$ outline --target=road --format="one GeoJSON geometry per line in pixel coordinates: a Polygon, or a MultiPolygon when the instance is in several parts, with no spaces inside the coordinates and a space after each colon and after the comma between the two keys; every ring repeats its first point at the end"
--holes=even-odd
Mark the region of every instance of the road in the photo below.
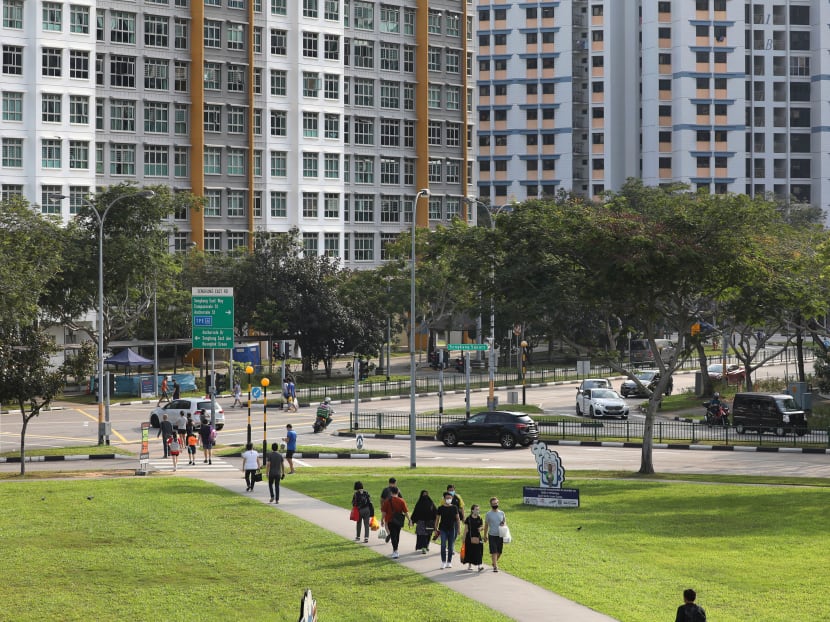
{"type": "MultiPolygon", "coordinates": [[[[657,471],[671,473],[730,473],[830,477],[830,456],[793,453],[763,453],[663,450],[654,450],[654,463],[657,471]]],[[[73,407],[45,412],[31,422],[27,432],[27,449],[87,445],[97,443],[97,409],[92,405],[87,407],[73,407]]],[[[479,446],[447,448],[435,441],[418,441],[416,452],[416,465],[429,465],[504,468],[534,466],[528,450],[505,451],[497,447],[479,446]]],[[[268,444],[283,437],[286,423],[291,423],[300,436],[300,444],[305,446],[354,447],[354,438],[335,436],[329,432],[347,426],[352,404],[341,404],[330,429],[319,436],[311,434],[315,408],[301,408],[298,413],[284,413],[269,407],[266,420],[268,444]]],[[[557,450],[563,458],[566,469],[587,469],[637,471],[640,463],[640,449],[574,447],[558,446],[557,450]]],[[[111,409],[112,445],[136,450],[140,439],[140,424],[148,419],[151,405],[113,405],[111,409]]],[[[575,416],[575,383],[527,389],[527,401],[542,408],[548,413],[575,416]]],[[[230,409],[231,399],[222,401],[227,424],[220,434],[221,444],[245,444],[247,437],[247,409],[230,409]]],[[[391,451],[393,458],[383,463],[391,468],[409,466],[411,460],[408,440],[378,440],[367,437],[365,448],[391,451]]],[[[18,449],[21,424],[19,413],[0,414],[0,453],[18,449]]],[[[409,397],[361,404],[361,412],[384,410],[409,412],[409,397]]],[[[252,440],[261,447],[263,437],[262,404],[254,406],[252,413],[252,440]]],[[[89,469],[90,465],[84,462],[31,463],[31,469],[89,469]]],[[[417,398],[416,406],[419,411],[434,410],[438,405],[437,395],[417,398]]],[[[464,393],[444,396],[444,408],[456,408],[465,406],[464,393]]],[[[675,377],[675,392],[694,385],[694,374],[680,374],[675,377]]],[[[475,411],[485,407],[487,395],[485,391],[471,394],[471,409],[475,411]]],[[[95,461],[95,468],[123,468],[128,461],[95,461]]],[[[784,375],[782,367],[765,369],[762,376],[784,375]]],[[[501,405],[507,402],[507,391],[497,391],[501,405]]],[[[19,465],[0,465],[1,470],[19,469],[19,465]]],[[[629,405],[636,406],[642,400],[628,399],[629,405]]],[[[151,430],[151,440],[155,439],[156,430],[151,430]]],[[[631,418],[642,417],[637,412],[631,418]]]]}

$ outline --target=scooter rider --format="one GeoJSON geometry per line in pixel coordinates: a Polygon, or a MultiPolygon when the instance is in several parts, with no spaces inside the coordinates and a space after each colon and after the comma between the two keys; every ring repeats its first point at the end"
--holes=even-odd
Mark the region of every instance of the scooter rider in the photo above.
{"type": "Polygon", "coordinates": [[[704,403],[707,409],[707,421],[720,421],[721,417],[725,417],[726,411],[725,412],[726,403],[720,399],[720,394],[716,391],[709,402],[704,403]]]}
{"type": "Polygon", "coordinates": [[[323,401],[318,407],[316,414],[318,418],[324,419],[325,423],[324,427],[328,426],[332,419],[333,411],[331,404],[331,397],[326,396],[323,401]]]}

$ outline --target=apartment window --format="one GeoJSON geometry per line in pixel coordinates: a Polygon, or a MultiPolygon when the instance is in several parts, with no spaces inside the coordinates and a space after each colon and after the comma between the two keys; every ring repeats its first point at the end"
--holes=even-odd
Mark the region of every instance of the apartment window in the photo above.
{"type": "Polygon", "coordinates": [[[114,87],[120,87],[135,88],[136,64],[136,60],[133,56],[111,55],[110,60],[110,84],[114,87]]]}
{"type": "Polygon", "coordinates": [[[320,83],[319,74],[314,72],[303,72],[303,97],[312,97],[314,98],[319,97],[320,83]]]}
{"type": "Polygon", "coordinates": [[[358,184],[370,184],[374,183],[374,156],[356,156],[354,158],[354,182],[358,184]]]}
{"type": "Polygon", "coordinates": [[[273,96],[285,96],[287,91],[286,88],[287,74],[285,70],[276,70],[272,69],[270,72],[270,94],[273,96]]]}
{"type": "Polygon", "coordinates": [[[458,50],[448,49],[445,52],[445,71],[448,73],[456,74],[460,72],[460,54],[458,50]]]}
{"type": "MultiPolygon", "coordinates": [[[[215,189],[206,189],[204,196],[204,215],[207,217],[219,217],[221,214],[221,190],[215,189]]],[[[206,251],[207,249],[207,241],[206,243],[206,251]]],[[[218,236],[220,234],[214,234],[218,236]]]]}
{"type": "Polygon", "coordinates": [[[229,24],[226,30],[227,38],[227,49],[232,50],[240,50],[244,49],[245,37],[245,26],[242,24],[229,24]]]}
{"type": "Polygon", "coordinates": [[[303,137],[319,137],[319,115],[315,112],[303,112],[303,137]]]}
{"type": "Polygon", "coordinates": [[[150,177],[167,177],[169,174],[169,165],[168,161],[169,151],[167,146],[151,145],[144,146],[144,175],[150,177]]]}
{"type": "Polygon", "coordinates": [[[396,158],[392,158],[380,157],[380,183],[387,185],[400,185],[400,159],[396,158]]]}
{"type": "Polygon", "coordinates": [[[77,5],[70,5],[70,32],[78,34],[89,34],[89,24],[90,16],[89,7],[77,5]]]}
{"type": "Polygon", "coordinates": [[[380,32],[396,33],[400,33],[400,8],[396,6],[385,5],[381,5],[380,10],[380,32]]]}
{"type": "Polygon", "coordinates": [[[446,91],[446,110],[460,110],[460,87],[454,86],[447,86],[446,91]]]}
{"type": "Polygon", "coordinates": [[[227,175],[245,175],[245,149],[228,148],[227,153],[227,175]]]}
{"type": "Polygon", "coordinates": [[[204,152],[204,173],[210,175],[217,175],[221,174],[221,147],[205,147],[204,152]]]}
{"type": "Polygon", "coordinates": [[[358,194],[354,196],[354,222],[374,222],[374,195],[358,194]]]}
{"type": "Polygon", "coordinates": [[[136,106],[135,101],[118,99],[112,99],[110,103],[110,128],[112,131],[135,132],[135,126],[136,106]]]}
{"type": "Polygon", "coordinates": [[[396,119],[381,119],[381,146],[400,146],[400,121],[396,119]]]}
{"type": "Polygon", "coordinates": [[[461,140],[461,124],[448,122],[445,128],[445,146],[460,146],[461,140]]]}
{"type": "Polygon", "coordinates": [[[340,77],[335,74],[324,74],[324,95],[325,99],[334,100],[339,100],[340,96],[340,77]]]}
{"type": "Polygon", "coordinates": [[[414,9],[404,9],[403,22],[403,31],[405,35],[414,35],[415,33],[416,14],[414,9]]]}
{"type": "Polygon", "coordinates": [[[353,123],[353,143],[359,145],[374,145],[374,123],[373,119],[367,118],[355,117],[353,123]]]}
{"type": "Polygon", "coordinates": [[[440,48],[430,46],[428,49],[428,71],[441,71],[441,63],[442,49],[440,48]]]}
{"type": "Polygon", "coordinates": [[[220,63],[212,63],[206,62],[204,65],[204,88],[207,90],[222,90],[222,69],[220,63]]]}
{"type": "Polygon", "coordinates": [[[333,153],[326,153],[324,156],[324,176],[328,179],[339,179],[340,175],[340,158],[339,154],[333,153]]]}
{"type": "Polygon", "coordinates": [[[374,30],[374,3],[361,0],[354,0],[353,5],[353,28],[360,30],[374,30]]]}
{"type": "Polygon", "coordinates": [[[114,43],[135,44],[136,40],[136,15],[132,13],[120,11],[110,11],[110,41],[114,43]]]}
{"type": "Polygon", "coordinates": [[[326,113],[324,116],[324,137],[328,139],[337,139],[340,135],[340,118],[338,114],[334,113],[326,113]]]}
{"type": "Polygon", "coordinates": [[[42,121],[48,123],[60,123],[62,119],[61,109],[62,105],[62,96],[59,94],[47,94],[43,93],[41,97],[42,105],[41,107],[42,121]]]}
{"type": "Polygon", "coordinates": [[[263,177],[263,154],[262,150],[255,150],[253,154],[253,172],[255,177],[263,177]]]}
{"type": "Polygon", "coordinates": [[[219,104],[204,104],[203,124],[206,132],[219,133],[222,131],[222,106],[219,104]]]}
{"type": "Polygon", "coordinates": [[[302,206],[303,218],[307,219],[319,217],[318,193],[314,192],[302,192],[302,206]]]}
{"type": "Polygon", "coordinates": [[[399,109],[400,105],[400,84],[396,82],[381,81],[380,104],[381,108],[394,109],[399,109]]]}
{"type": "Polygon", "coordinates": [[[245,130],[245,124],[244,122],[246,109],[241,107],[229,105],[227,111],[227,129],[228,133],[237,134],[242,134],[245,130]]]}
{"type": "Polygon", "coordinates": [[[303,56],[309,58],[318,58],[318,49],[319,37],[318,33],[310,32],[302,32],[303,48],[303,56]]]}
{"type": "Polygon", "coordinates": [[[374,261],[374,233],[353,233],[354,245],[354,261],[374,261]]]}
{"type": "Polygon", "coordinates": [[[398,44],[394,44],[382,42],[380,44],[380,68],[384,70],[393,71],[400,71],[400,48],[398,44]]]}
{"type": "Polygon", "coordinates": [[[174,147],[174,176],[178,178],[185,178],[189,176],[189,155],[187,147],[174,147]]]}
{"type": "Polygon", "coordinates": [[[89,52],[77,50],[70,50],[69,54],[70,66],[70,78],[89,80],[89,52]]]}
{"type": "Polygon", "coordinates": [[[403,71],[409,73],[414,73],[415,57],[415,49],[411,46],[405,45],[403,51],[403,71]]]}
{"type": "Polygon", "coordinates": [[[189,24],[187,20],[179,18],[174,18],[174,48],[184,50],[188,49],[189,33],[189,24]]]}
{"type": "Polygon", "coordinates": [[[271,14],[276,15],[287,15],[287,0],[270,0],[271,14]]]}
{"type": "Polygon", "coordinates": [[[428,121],[428,144],[431,146],[440,146],[442,143],[442,123],[439,121],[428,121]]]}
{"type": "Polygon", "coordinates": [[[154,15],[144,15],[144,42],[146,46],[155,47],[168,47],[169,43],[169,21],[166,17],[154,15]]]}
{"type": "MultiPolygon", "coordinates": [[[[86,96],[70,95],[69,100],[69,118],[70,124],[89,125],[89,98],[86,96]]],[[[103,120],[102,125],[101,129],[103,129],[103,120]]]]}
{"type": "Polygon", "coordinates": [[[339,60],[340,56],[340,39],[339,35],[329,34],[324,34],[324,57],[328,60],[339,60]]]}
{"type": "Polygon", "coordinates": [[[43,2],[42,9],[42,29],[45,31],[56,31],[60,32],[62,29],[62,4],[54,2],[43,2]]]}
{"type": "MultiPolygon", "coordinates": [[[[415,125],[413,121],[404,120],[404,147],[414,147],[415,133],[415,125]]],[[[407,184],[410,182],[406,182],[407,184]]]]}
{"type": "Polygon", "coordinates": [[[287,152],[281,151],[272,151],[270,154],[270,175],[273,177],[287,177],[287,152]]]}
{"type": "MultiPolygon", "coordinates": [[[[62,50],[58,48],[50,48],[44,47],[42,50],[42,75],[50,77],[60,77],[62,73],[62,50]]],[[[8,73],[12,74],[21,75],[22,71],[22,48],[16,48],[21,52],[18,58],[20,71],[6,71],[6,59],[5,48],[8,46],[4,46],[4,73],[8,73]]]]}
{"type": "Polygon", "coordinates": [[[132,144],[113,143],[110,147],[110,175],[135,175],[136,155],[136,146],[132,144]]]}
{"type": "Polygon", "coordinates": [[[16,138],[2,138],[2,166],[6,168],[22,168],[23,158],[23,140],[16,138]]]}
{"type": "Polygon", "coordinates": [[[354,100],[354,105],[370,107],[374,106],[374,79],[355,78],[353,82],[354,100]]]}
{"type": "MultiPolygon", "coordinates": [[[[441,160],[435,159],[430,159],[428,162],[428,178],[430,182],[439,183],[442,181],[442,164],[441,160]]],[[[440,211],[437,218],[440,219],[440,211]]],[[[430,200],[430,204],[432,204],[432,200],[430,200]]],[[[430,216],[430,220],[434,217],[430,216]]]]}
{"type": "Polygon", "coordinates": [[[23,29],[23,0],[3,0],[3,27],[15,29],[23,29]]]}
{"type": "Polygon", "coordinates": [[[204,27],[204,46],[208,48],[221,48],[221,22],[213,20],[205,20],[204,27]]]}
{"type": "Polygon", "coordinates": [[[354,60],[354,66],[361,68],[368,68],[370,69],[374,67],[374,42],[369,40],[357,39],[352,40],[352,45],[354,60]]]}
{"type": "Polygon", "coordinates": [[[104,161],[104,157],[105,147],[104,143],[96,142],[95,147],[95,173],[99,175],[103,175],[105,171],[104,161]]]}
{"type": "Polygon", "coordinates": [[[270,216],[273,218],[283,218],[287,217],[287,194],[284,192],[280,192],[272,191],[270,194],[270,216]]]}
{"type": "Polygon", "coordinates": [[[228,65],[227,72],[227,89],[231,92],[240,92],[244,91],[245,85],[245,67],[238,65],[228,65]]]}
{"type": "Polygon", "coordinates": [[[331,21],[339,21],[340,17],[339,0],[325,0],[324,7],[324,19],[331,21]]]}
{"type": "Polygon", "coordinates": [[[144,60],[144,85],[146,89],[159,90],[167,91],[169,88],[169,70],[168,61],[164,59],[157,59],[149,58],[144,60]]]}
{"type": "Polygon", "coordinates": [[[187,104],[174,104],[174,134],[179,135],[188,135],[189,112],[189,108],[187,104]]]}
{"type": "Polygon", "coordinates": [[[168,119],[169,113],[169,108],[167,102],[146,102],[144,105],[144,131],[148,133],[169,133],[169,123],[168,119]]]}
{"type": "Polygon", "coordinates": [[[270,136],[286,136],[287,130],[287,114],[285,111],[277,110],[270,110],[270,136]]]}
{"type": "Polygon", "coordinates": [[[302,156],[303,178],[317,178],[319,175],[319,154],[316,152],[303,152],[302,156]]]}
{"type": "MultiPolygon", "coordinates": [[[[174,90],[177,92],[187,93],[189,89],[189,68],[188,63],[180,61],[174,61],[174,90]]],[[[207,63],[205,66],[205,71],[207,71],[207,63]]]]}
{"type": "Polygon", "coordinates": [[[305,17],[318,18],[318,0],[303,0],[303,16],[305,17]]]}
{"type": "Polygon", "coordinates": [[[271,54],[274,55],[285,56],[287,53],[287,33],[285,30],[271,29],[270,34],[270,46],[271,54]]]}
{"type": "Polygon", "coordinates": [[[89,187],[85,186],[70,186],[69,191],[69,214],[78,214],[81,207],[85,204],[84,201],[89,195],[89,187]]]}
{"type": "Polygon", "coordinates": [[[433,109],[437,109],[441,108],[441,85],[433,84],[429,84],[428,89],[427,95],[427,99],[428,107],[433,109]]]}

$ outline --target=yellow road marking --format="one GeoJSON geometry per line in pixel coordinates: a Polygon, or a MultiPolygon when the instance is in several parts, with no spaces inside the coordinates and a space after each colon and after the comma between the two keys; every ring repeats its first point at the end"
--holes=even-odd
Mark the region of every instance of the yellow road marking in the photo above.
{"type": "MultiPolygon", "coordinates": [[[[90,419],[98,423],[98,414],[91,414],[77,407],[76,411],[90,419]]],[[[111,436],[115,436],[122,442],[129,442],[125,437],[118,432],[118,431],[111,427],[111,436]]]]}

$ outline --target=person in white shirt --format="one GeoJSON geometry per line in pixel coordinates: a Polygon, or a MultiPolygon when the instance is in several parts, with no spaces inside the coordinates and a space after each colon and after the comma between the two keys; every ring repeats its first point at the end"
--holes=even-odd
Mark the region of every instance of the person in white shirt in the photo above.
{"type": "Polygon", "coordinates": [[[261,466],[261,462],[259,454],[253,447],[252,443],[248,443],[246,446],[246,450],[242,453],[243,467],[242,467],[245,474],[246,487],[246,491],[254,491],[255,475],[259,470],[261,466]]]}

